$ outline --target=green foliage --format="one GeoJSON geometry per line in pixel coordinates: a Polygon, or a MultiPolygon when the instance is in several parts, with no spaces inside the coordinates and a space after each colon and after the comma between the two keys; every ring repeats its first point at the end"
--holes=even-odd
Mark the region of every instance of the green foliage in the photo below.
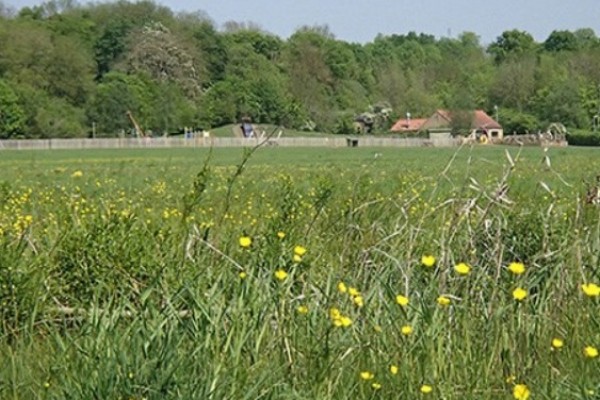
{"type": "Polygon", "coordinates": [[[152,1],[95,3],[81,5],[69,0],[53,0],[38,6],[21,8],[16,15],[6,12],[0,28],[0,78],[10,82],[26,117],[26,124],[18,135],[29,137],[45,137],[50,132],[65,132],[49,128],[47,112],[38,109],[52,99],[74,113],[70,126],[79,132],[78,126],[98,125],[102,134],[112,136],[130,129],[130,123],[122,113],[130,107],[145,129],[160,133],[180,131],[184,126],[215,127],[237,122],[243,114],[260,123],[281,124],[294,129],[309,127],[327,132],[339,130],[337,116],[341,113],[359,114],[376,101],[387,101],[399,116],[409,112],[415,117],[429,117],[435,109],[490,109],[495,105],[533,116],[540,121],[557,121],[572,127],[586,127],[595,113],[600,96],[596,89],[600,81],[600,41],[592,29],[554,30],[543,43],[537,43],[529,33],[518,30],[505,31],[485,49],[476,33],[463,31],[457,38],[439,38],[423,33],[379,35],[370,43],[349,43],[336,39],[327,26],[303,26],[285,39],[266,32],[254,24],[229,21],[221,32],[203,12],[173,14],[171,10],[152,1]],[[111,74],[123,73],[121,86],[112,81],[111,74]]]}
{"type": "Polygon", "coordinates": [[[46,98],[44,106],[39,108],[35,116],[35,130],[33,134],[38,137],[47,138],[61,138],[86,137],[88,132],[92,127],[86,128],[85,125],[84,111],[73,106],[63,99],[50,99],[46,98]]]}
{"type": "Polygon", "coordinates": [[[570,51],[575,51],[578,47],[578,40],[576,36],[573,32],[569,31],[560,31],[554,30],[549,36],[543,44],[544,50],[551,52],[570,51]]]}
{"type": "Polygon", "coordinates": [[[503,127],[505,135],[510,134],[518,134],[535,133],[543,128],[537,118],[533,115],[518,111],[518,110],[502,108],[499,113],[499,122],[503,127]]]}
{"type": "Polygon", "coordinates": [[[594,133],[596,134],[584,133],[569,133],[567,136],[567,141],[569,145],[576,146],[583,146],[600,147],[600,134],[594,133]]]}
{"type": "Polygon", "coordinates": [[[5,139],[21,135],[23,133],[25,125],[25,114],[20,104],[19,104],[17,96],[5,80],[0,79],[0,138],[5,139]]]}
{"type": "Polygon", "coordinates": [[[488,52],[493,56],[495,61],[499,63],[509,59],[519,58],[530,53],[535,50],[536,46],[534,38],[529,33],[515,29],[513,30],[503,32],[488,48],[488,52]]]}

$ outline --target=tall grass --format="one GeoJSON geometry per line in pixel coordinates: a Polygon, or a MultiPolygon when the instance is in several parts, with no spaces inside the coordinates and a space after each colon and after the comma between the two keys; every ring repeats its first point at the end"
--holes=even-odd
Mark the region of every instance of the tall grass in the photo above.
{"type": "MultiPolygon", "coordinates": [[[[0,399],[308,399],[387,398],[502,399],[511,398],[600,399],[600,361],[589,348],[600,348],[600,298],[581,284],[600,283],[598,256],[600,248],[599,210],[581,201],[589,173],[579,168],[587,162],[589,153],[544,153],[538,149],[461,149],[454,154],[429,149],[422,161],[402,160],[389,151],[354,153],[361,161],[300,163],[275,166],[242,155],[236,165],[219,165],[218,155],[197,161],[193,173],[172,159],[128,160],[108,166],[105,161],[48,162],[43,170],[18,169],[0,187],[0,296],[2,319],[0,346],[0,399]],[[523,263],[524,274],[511,273],[510,263],[523,263]],[[526,296],[518,301],[515,289],[522,289],[526,296]]],[[[280,150],[266,149],[251,156],[261,158],[280,150]]]]}

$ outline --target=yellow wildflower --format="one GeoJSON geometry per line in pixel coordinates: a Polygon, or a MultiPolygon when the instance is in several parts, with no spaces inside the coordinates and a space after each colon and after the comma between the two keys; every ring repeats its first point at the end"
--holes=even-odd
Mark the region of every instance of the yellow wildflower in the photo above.
{"type": "Polygon", "coordinates": [[[585,295],[589,296],[590,297],[596,297],[600,296],[600,286],[597,286],[599,285],[592,283],[588,283],[590,284],[582,284],[581,287],[585,295]]]}
{"type": "Polygon", "coordinates": [[[530,391],[526,385],[524,384],[518,384],[514,386],[513,391],[513,396],[515,400],[528,400],[530,396],[530,391]]]}
{"type": "Polygon", "coordinates": [[[281,269],[278,269],[274,274],[276,279],[277,279],[280,281],[282,281],[286,279],[288,275],[289,274],[285,271],[281,269]]]}
{"type": "Polygon", "coordinates": [[[239,239],[239,245],[243,248],[248,248],[250,247],[252,243],[252,239],[248,236],[241,236],[239,239]]]}
{"type": "Polygon", "coordinates": [[[406,325],[401,328],[401,333],[406,336],[408,336],[413,333],[413,329],[410,325],[406,325]]]}
{"type": "Polygon", "coordinates": [[[433,390],[432,386],[424,384],[425,385],[422,385],[420,389],[421,393],[426,394],[428,394],[432,392],[433,390]]]}
{"type": "Polygon", "coordinates": [[[359,295],[360,296],[355,296],[353,299],[354,304],[359,307],[363,307],[364,305],[364,301],[363,297],[359,295]]]}
{"type": "Polygon", "coordinates": [[[399,305],[403,306],[407,306],[409,303],[409,298],[403,295],[397,295],[396,297],[396,301],[399,305]]]}
{"type": "Polygon", "coordinates": [[[307,314],[309,310],[307,306],[305,305],[301,305],[296,308],[297,312],[301,314],[307,314]]]}
{"type": "Polygon", "coordinates": [[[551,343],[553,348],[558,349],[562,348],[564,345],[564,343],[562,339],[558,338],[554,338],[551,343]]]}
{"type": "Polygon", "coordinates": [[[599,354],[597,349],[595,347],[591,346],[587,346],[584,350],[584,355],[589,358],[594,358],[598,357],[599,354]]]}
{"type": "Polygon", "coordinates": [[[344,282],[339,282],[337,286],[338,291],[341,293],[346,293],[347,291],[347,287],[344,282]]]}
{"type": "Polygon", "coordinates": [[[377,382],[373,382],[371,386],[372,386],[373,389],[378,390],[382,388],[381,384],[377,382]]]}
{"type": "Polygon", "coordinates": [[[346,316],[343,316],[339,319],[341,323],[341,326],[346,327],[348,327],[352,325],[352,319],[346,316]]]}
{"type": "Polygon", "coordinates": [[[391,374],[394,375],[396,375],[397,374],[399,369],[398,368],[396,365],[391,365],[389,369],[391,374]]]}
{"type": "Polygon", "coordinates": [[[243,271],[241,271],[241,273],[240,271],[238,275],[239,277],[239,278],[243,280],[247,278],[247,273],[243,271]]]}
{"type": "Polygon", "coordinates": [[[302,257],[296,254],[294,254],[293,257],[293,262],[298,263],[300,263],[302,261],[302,257]]]}
{"type": "Polygon", "coordinates": [[[468,275],[470,272],[471,268],[468,264],[464,263],[460,263],[454,266],[454,269],[458,274],[463,275],[468,275]]]}
{"type": "Polygon", "coordinates": [[[510,272],[516,275],[520,275],[524,273],[525,271],[525,267],[523,263],[519,262],[513,262],[509,264],[508,269],[510,272]]]}
{"type": "Polygon", "coordinates": [[[362,371],[360,374],[361,379],[366,380],[371,380],[374,378],[374,374],[372,372],[368,371],[362,371]]]}
{"type": "Polygon", "coordinates": [[[284,239],[286,235],[283,231],[279,231],[278,233],[277,231],[277,237],[280,239],[284,239]]]}
{"type": "Polygon", "coordinates": [[[307,250],[302,246],[298,245],[294,247],[294,254],[300,257],[304,256],[306,254],[307,250]]]}
{"type": "Polygon", "coordinates": [[[79,170],[78,170],[74,172],[73,172],[71,176],[73,178],[78,178],[83,176],[83,172],[79,170]]]}
{"type": "Polygon", "coordinates": [[[435,257],[431,255],[424,255],[423,257],[422,255],[421,262],[422,264],[427,267],[432,267],[435,265],[436,261],[435,257]]]}
{"type": "Polygon", "coordinates": [[[336,308],[330,308],[329,313],[331,319],[333,320],[341,318],[341,312],[336,308]]]}
{"type": "Polygon", "coordinates": [[[439,296],[437,299],[437,303],[441,306],[446,306],[450,305],[451,301],[450,298],[449,298],[445,296],[439,296]]]}
{"type": "Polygon", "coordinates": [[[360,294],[360,293],[357,289],[353,287],[349,287],[348,290],[348,294],[353,297],[361,295],[360,294]]]}
{"type": "Polygon", "coordinates": [[[520,301],[524,300],[527,296],[528,294],[526,290],[522,288],[518,287],[512,293],[513,298],[518,301],[520,301]]]}

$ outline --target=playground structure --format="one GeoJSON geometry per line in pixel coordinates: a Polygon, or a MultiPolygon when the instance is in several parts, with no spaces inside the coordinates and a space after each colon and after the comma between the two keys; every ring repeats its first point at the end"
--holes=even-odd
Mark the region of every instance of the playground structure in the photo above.
{"type": "Polygon", "coordinates": [[[357,115],[354,119],[354,131],[358,134],[369,134],[378,129],[384,128],[390,117],[393,110],[387,103],[380,103],[369,107],[369,111],[357,115]]]}
{"type": "Polygon", "coordinates": [[[149,136],[147,135],[133,116],[130,110],[129,112],[129,109],[126,113],[134,128],[135,136],[141,138],[145,138],[149,136]]]}

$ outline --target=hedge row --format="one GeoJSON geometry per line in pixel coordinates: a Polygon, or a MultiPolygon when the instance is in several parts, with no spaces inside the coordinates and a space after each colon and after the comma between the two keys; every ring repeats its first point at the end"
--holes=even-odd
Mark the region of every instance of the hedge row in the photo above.
{"type": "Polygon", "coordinates": [[[575,134],[567,134],[567,141],[569,145],[578,146],[600,146],[600,135],[592,134],[582,134],[579,133],[575,134]]]}

